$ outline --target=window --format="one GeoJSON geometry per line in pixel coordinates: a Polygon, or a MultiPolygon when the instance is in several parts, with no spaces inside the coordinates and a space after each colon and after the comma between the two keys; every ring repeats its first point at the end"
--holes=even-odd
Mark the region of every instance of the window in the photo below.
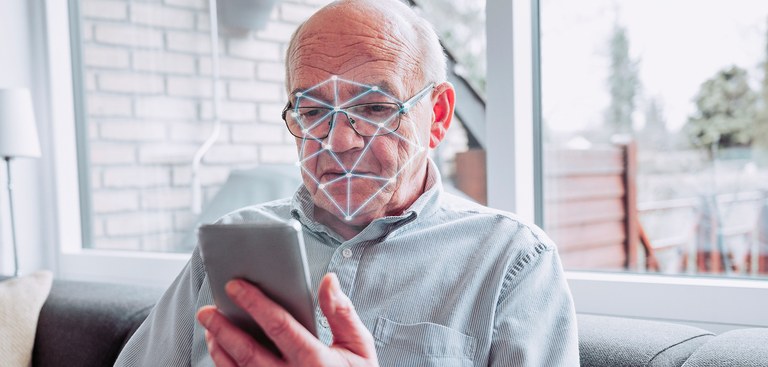
{"type": "MultiPolygon", "coordinates": [[[[166,1],[164,5],[156,2],[124,1],[71,0],[73,5],[84,8],[68,22],[63,2],[46,1],[48,49],[52,99],[51,114],[55,120],[51,134],[56,137],[54,149],[57,158],[55,181],[50,187],[56,191],[57,229],[61,252],[58,256],[59,273],[64,278],[153,283],[170,281],[177,274],[188,255],[161,254],[153,251],[183,251],[182,230],[166,233],[148,232],[134,235],[140,239],[125,247],[141,250],[137,252],[100,250],[97,242],[80,241],[77,179],[65,173],[77,167],[72,124],[70,120],[72,106],[87,107],[92,96],[98,101],[103,84],[108,87],[110,74],[138,74],[148,80],[157,77],[163,79],[162,90],[149,95],[141,88],[151,88],[151,84],[131,87],[126,91],[103,91],[105,97],[120,97],[114,101],[129,99],[130,114],[137,113],[136,107],[145,97],[175,99],[196,106],[195,115],[179,119],[160,115],[152,121],[170,125],[185,125],[198,133],[187,135],[187,145],[197,147],[211,128],[212,91],[190,88],[191,96],[170,96],[170,79],[185,78],[213,86],[212,76],[203,72],[210,50],[204,45],[211,41],[205,29],[206,7],[202,1],[166,1]],[[170,49],[172,34],[186,34],[171,24],[146,24],[148,15],[134,15],[134,4],[139,9],[150,7],[163,14],[165,8],[185,14],[193,14],[194,30],[187,30],[196,36],[186,50],[170,49]],[[135,70],[133,53],[150,53],[160,58],[178,53],[193,59],[194,73],[180,74],[162,70],[160,61],[151,62],[151,70],[135,70]],[[105,40],[101,26],[121,26],[126,35],[124,42],[139,40],[140,31],[150,30],[145,35],[160,32],[162,41],[153,46],[112,44],[105,40]],[[123,62],[123,68],[93,65],[95,53],[88,54],[88,44],[99,51],[108,50],[127,55],[127,67],[123,62]],[[75,69],[81,71],[74,82],[85,98],[76,103],[72,101],[69,58],[61,58],[72,50],[75,69]],[[159,249],[144,246],[144,236],[155,240],[161,236],[174,239],[174,245],[159,249]],[[82,42],[68,42],[69,26],[77,24],[82,42]],[[102,83],[100,72],[106,75],[107,84],[102,83]],[[90,248],[85,250],[79,245],[83,242],[90,248]],[[82,63],[78,58],[79,54],[85,56],[82,63]]],[[[545,153],[556,149],[594,147],[597,143],[588,139],[559,139],[550,109],[560,111],[547,90],[552,88],[550,72],[560,65],[567,67],[568,63],[553,61],[547,41],[558,34],[547,27],[555,25],[547,20],[550,13],[570,4],[534,0],[487,2],[488,60],[487,64],[488,74],[484,88],[475,88],[486,97],[486,122],[475,126],[486,139],[481,145],[486,149],[488,169],[488,201],[491,206],[514,211],[529,220],[535,219],[556,236],[557,211],[546,210],[545,203],[553,199],[567,197],[574,186],[568,186],[569,190],[559,190],[566,186],[540,180],[565,168],[554,159],[562,155],[545,153]],[[544,124],[535,123],[542,114],[544,124]],[[544,165],[537,163],[543,155],[544,165]]],[[[757,325],[768,326],[767,316],[760,307],[768,302],[766,281],[747,280],[663,277],[581,272],[569,272],[568,277],[579,312],[686,321],[697,325],[757,325]]],[[[271,126],[269,118],[278,121],[280,102],[233,98],[233,85],[256,85],[260,82],[279,85],[280,61],[255,59],[263,55],[252,48],[277,43],[279,57],[291,27],[322,4],[305,5],[282,1],[271,13],[269,25],[262,31],[239,32],[223,27],[219,41],[219,48],[222,52],[221,69],[222,103],[254,105],[256,122],[222,117],[222,133],[216,145],[236,144],[233,129],[253,129],[260,125],[271,126]],[[237,61],[224,68],[229,58],[254,66],[253,78],[226,76],[237,71],[237,61]],[[240,55],[225,54],[234,48],[240,55]],[[274,107],[275,113],[267,111],[274,107]]],[[[99,142],[102,135],[100,124],[113,124],[126,121],[145,128],[149,122],[130,116],[99,116],[88,119],[94,109],[93,105],[79,114],[81,126],[90,128],[81,132],[81,141],[99,142]]],[[[203,184],[206,200],[213,200],[220,185],[232,170],[246,169],[265,164],[260,159],[264,157],[259,149],[256,154],[258,162],[219,162],[203,159],[201,171],[208,169],[221,172],[218,180],[203,184]]],[[[592,112],[601,115],[607,101],[603,76],[595,75],[595,90],[576,89],[574,97],[590,94],[603,95],[603,106],[592,112]]],[[[146,162],[148,166],[168,170],[171,184],[174,166],[180,170],[192,160],[146,162]]],[[[113,132],[114,142],[135,149],[135,157],[139,163],[143,143],[113,132]]],[[[754,63],[761,61],[759,53],[753,59],[753,64],[740,64],[748,73],[753,91],[758,90],[762,73],[755,71],[754,63]]],[[[655,246],[663,234],[652,233],[653,221],[640,216],[640,221],[655,246]]],[[[656,208],[642,201],[643,181],[637,181],[637,207],[640,212],[656,208]]],[[[630,24],[625,24],[629,40],[630,60],[637,60],[638,53],[633,48],[636,43],[630,24]]],[[[636,269],[646,270],[645,256],[637,246],[636,269]]],[[[606,54],[591,55],[601,62],[603,75],[608,71],[606,54]]],[[[87,206],[98,205],[89,197],[83,211],[89,224],[93,218],[87,206]]],[[[609,29],[591,41],[604,45],[611,34],[609,29]]],[[[256,142],[255,146],[282,147],[284,142],[256,142]]],[[[191,217],[191,204],[185,208],[170,208],[169,211],[187,212],[181,216],[191,217]]],[[[765,23],[755,23],[758,28],[754,37],[764,37],[765,23]]],[[[644,113],[635,113],[637,128],[643,128],[644,113]]],[[[760,172],[761,161],[753,158],[755,169],[750,168],[744,172],[760,172]]],[[[702,5],[679,1],[682,7],[697,8],[702,5]]],[[[581,11],[592,8],[586,0],[577,6],[581,11]]],[[[101,111],[122,111],[118,102],[113,108],[105,108],[101,111]]],[[[102,172],[99,181],[94,187],[105,189],[102,172]]],[[[104,213],[103,220],[110,216],[125,213],[114,211],[104,213]]],[[[139,203],[126,206],[144,209],[139,192],[139,203]]],[[[91,159],[92,151],[80,160],[81,165],[91,159]]],[[[638,159],[638,173],[643,173],[643,159],[638,159]]],[[[122,247],[108,242],[101,249],[122,247]]],[[[670,111],[671,101],[664,101],[664,111],[670,111]]],[[[166,138],[173,137],[172,130],[162,130],[166,138]]],[[[110,234],[102,221],[101,234],[110,234]]],[[[638,156],[643,157],[642,147],[638,141],[638,156]]],[[[735,156],[719,154],[722,159],[731,159],[735,156]]],[[[756,12],[748,18],[766,17],[756,12]]],[[[157,145],[159,141],[153,140],[146,145],[157,145]]],[[[157,185],[147,189],[159,190],[161,186],[157,185]]],[[[749,199],[749,195],[730,196],[749,199]]],[[[121,57],[106,57],[111,62],[121,57]]],[[[563,259],[567,261],[568,251],[564,251],[563,259]]],[[[92,195],[92,187],[83,194],[92,195]]],[[[662,4],[648,3],[651,8],[662,4]]],[[[656,222],[673,221],[662,218],[656,222]]],[[[566,84],[556,88],[570,88],[566,84]]],[[[687,19],[688,13],[678,19],[687,19]]],[[[718,28],[723,32],[730,27],[718,28]]],[[[740,3],[732,7],[747,6],[740,3]]],[[[87,178],[87,185],[94,184],[87,178]]]]}
{"type": "Polygon", "coordinates": [[[164,2],[76,0],[72,9],[80,9],[74,21],[80,30],[72,45],[82,61],[75,64],[76,100],[82,108],[78,117],[84,248],[164,252],[189,252],[195,245],[195,228],[198,223],[212,220],[238,207],[290,195],[299,182],[298,173],[281,167],[297,161],[295,146],[279,115],[285,100],[283,58],[288,39],[299,22],[312,13],[320,4],[254,2],[253,9],[241,8],[240,13],[271,14],[262,24],[242,24],[227,11],[227,1],[219,1],[220,21],[212,26],[207,1],[168,1],[164,2]],[[250,184],[258,175],[284,178],[280,184],[267,187],[250,184]]]}
{"type": "Polygon", "coordinates": [[[543,134],[544,226],[558,244],[567,269],[651,271],[669,274],[709,274],[733,276],[768,276],[768,105],[768,4],[761,1],[726,2],[661,1],[580,1],[542,0],[540,4],[541,80],[541,108],[543,134]]]}

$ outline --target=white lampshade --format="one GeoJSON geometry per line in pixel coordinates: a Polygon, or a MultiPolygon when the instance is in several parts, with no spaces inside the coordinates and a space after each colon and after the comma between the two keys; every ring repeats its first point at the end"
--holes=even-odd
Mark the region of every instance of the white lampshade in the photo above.
{"type": "Polygon", "coordinates": [[[14,88],[12,89],[0,89],[0,157],[40,157],[41,153],[38,137],[31,95],[28,89],[20,88],[14,88]]]}

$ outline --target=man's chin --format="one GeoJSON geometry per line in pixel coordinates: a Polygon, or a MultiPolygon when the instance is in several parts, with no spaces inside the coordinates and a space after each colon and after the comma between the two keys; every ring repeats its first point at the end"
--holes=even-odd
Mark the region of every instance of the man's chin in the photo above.
{"type": "Polygon", "coordinates": [[[323,192],[318,192],[314,200],[316,205],[341,220],[352,225],[363,225],[369,223],[374,219],[373,212],[375,212],[375,207],[380,204],[376,197],[376,190],[367,195],[358,193],[350,195],[349,200],[346,191],[342,192],[335,192],[328,190],[327,193],[323,192]]]}

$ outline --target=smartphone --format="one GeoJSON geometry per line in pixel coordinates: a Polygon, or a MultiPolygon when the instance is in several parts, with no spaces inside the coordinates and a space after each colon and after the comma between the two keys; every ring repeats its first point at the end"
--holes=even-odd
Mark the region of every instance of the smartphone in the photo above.
{"type": "Polygon", "coordinates": [[[279,351],[249,314],[234,303],[225,293],[225,284],[231,279],[242,278],[257,286],[271,299],[284,308],[301,324],[314,335],[317,336],[309,272],[300,222],[292,219],[288,221],[271,221],[267,223],[227,224],[209,224],[198,227],[198,238],[201,255],[209,280],[215,305],[230,321],[252,336],[256,340],[277,355],[282,356],[279,351]]]}

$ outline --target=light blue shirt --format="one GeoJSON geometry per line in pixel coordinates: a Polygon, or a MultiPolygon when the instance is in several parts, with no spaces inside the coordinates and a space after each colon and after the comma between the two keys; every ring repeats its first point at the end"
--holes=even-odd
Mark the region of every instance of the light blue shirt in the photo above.
{"type": "MultiPolygon", "coordinates": [[[[342,288],[352,301],[362,321],[373,334],[380,366],[579,366],[576,320],[573,304],[555,245],[540,229],[524,222],[513,214],[488,208],[444,192],[435,165],[430,161],[426,191],[403,215],[377,218],[355,237],[345,241],[332,230],[313,220],[313,203],[307,190],[302,186],[293,197],[241,209],[222,218],[223,223],[261,222],[272,216],[297,219],[302,223],[313,288],[316,292],[321,277],[329,271],[337,274],[342,288]]],[[[125,347],[117,361],[116,366],[213,366],[206,348],[203,329],[194,319],[197,308],[214,303],[203,264],[197,248],[187,265],[125,347]]],[[[318,337],[328,345],[332,337],[317,306],[318,337]]]]}

